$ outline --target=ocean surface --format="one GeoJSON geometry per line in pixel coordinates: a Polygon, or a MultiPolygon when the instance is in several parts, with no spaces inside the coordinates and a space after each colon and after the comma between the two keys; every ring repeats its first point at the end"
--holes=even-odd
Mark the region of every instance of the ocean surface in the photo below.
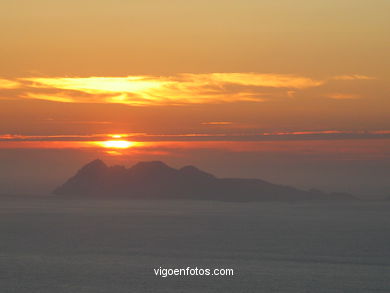
{"type": "Polygon", "coordinates": [[[390,202],[237,203],[198,201],[79,200],[1,198],[0,203],[0,292],[30,293],[137,292],[308,292],[336,292],[345,293],[390,292],[390,202]],[[153,269],[164,268],[234,268],[234,276],[156,276],[153,269]]]}

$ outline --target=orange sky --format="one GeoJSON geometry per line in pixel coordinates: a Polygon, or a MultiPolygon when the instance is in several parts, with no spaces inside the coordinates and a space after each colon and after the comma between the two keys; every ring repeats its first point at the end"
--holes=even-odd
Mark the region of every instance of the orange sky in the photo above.
{"type": "MultiPolygon", "coordinates": [[[[0,53],[0,151],[6,160],[31,159],[26,149],[41,150],[43,155],[49,148],[61,152],[65,149],[82,152],[93,149],[93,156],[103,155],[123,164],[149,154],[154,158],[175,161],[174,149],[187,149],[182,161],[205,163],[194,152],[232,151],[257,158],[273,150],[284,154],[287,148],[292,157],[303,155],[315,161],[315,155],[339,162],[342,158],[336,153],[346,150],[354,155],[345,155],[347,160],[369,160],[375,174],[389,171],[390,165],[382,165],[383,160],[389,160],[390,124],[390,20],[388,16],[390,2],[386,0],[345,0],[221,1],[155,1],[86,0],[50,1],[5,0],[0,2],[0,31],[2,38],[0,53]],[[125,140],[139,144],[117,149],[114,143],[103,144],[108,140],[125,140]],[[111,138],[111,134],[122,134],[125,138],[111,138]]],[[[225,175],[266,176],[273,180],[288,181],[290,177],[273,174],[251,167],[246,160],[236,168],[253,171],[232,172],[225,175]]],[[[346,182],[352,182],[367,175],[365,165],[360,165],[361,172],[356,176],[348,171],[346,182]]],[[[368,185],[381,185],[383,193],[387,185],[372,178],[368,185]]],[[[304,185],[306,173],[290,182],[304,185]]],[[[220,162],[204,165],[218,173],[220,162]]],[[[321,163],[317,163],[318,177],[323,176],[321,163]]],[[[275,164],[290,161],[284,155],[275,164]]],[[[74,167],[82,161],[74,159],[74,167]]],[[[42,156],[34,152],[35,159],[42,156]]]]}

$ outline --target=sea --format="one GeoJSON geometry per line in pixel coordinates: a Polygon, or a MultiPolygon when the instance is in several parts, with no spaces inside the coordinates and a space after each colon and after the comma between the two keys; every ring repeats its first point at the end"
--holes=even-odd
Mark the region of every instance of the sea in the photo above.
{"type": "Polygon", "coordinates": [[[62,199],[47,197],[0,197],[0,293],[66,293],[195,292],[238,292],[345,293],[390,292],[390,201],[370,201],[258,202],[254,203],[206,201],[138,200],[124,200],[62,199]],[[199,269],[213,271],[234,272],[229,275],[156,275],[156,270],[171,272],[175,269],[183,271],[199,269]]]}

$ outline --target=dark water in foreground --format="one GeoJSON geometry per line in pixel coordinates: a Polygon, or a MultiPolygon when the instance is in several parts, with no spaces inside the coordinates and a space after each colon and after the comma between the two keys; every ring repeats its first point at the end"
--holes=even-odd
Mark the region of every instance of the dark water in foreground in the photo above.
{"type": "Polygon", "coordinates": [[[390,203],[378,202],[332,203],[231,203],[196,201],[114,201],[30,199],[0,199],[0,292],[52,293],[105,292],[289,292],[390,292],[390,203]],[[161,266],[169,268],[233,268],[236,275],[229,277],[174,276],[163,278],[154,276],[153,269],[161,266]]]}

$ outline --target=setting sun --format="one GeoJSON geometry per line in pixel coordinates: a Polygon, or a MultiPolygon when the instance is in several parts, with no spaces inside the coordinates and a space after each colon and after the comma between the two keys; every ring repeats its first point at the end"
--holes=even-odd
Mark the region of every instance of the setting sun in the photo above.
{"type": "Polygon", "coordinates": [[[122,140],[113,140],[109,141],[99,142],[98,144],[106,148],[118,148],[123,149],[131,147],[135,145],[135,142],[128,141],[122,140]]]}

